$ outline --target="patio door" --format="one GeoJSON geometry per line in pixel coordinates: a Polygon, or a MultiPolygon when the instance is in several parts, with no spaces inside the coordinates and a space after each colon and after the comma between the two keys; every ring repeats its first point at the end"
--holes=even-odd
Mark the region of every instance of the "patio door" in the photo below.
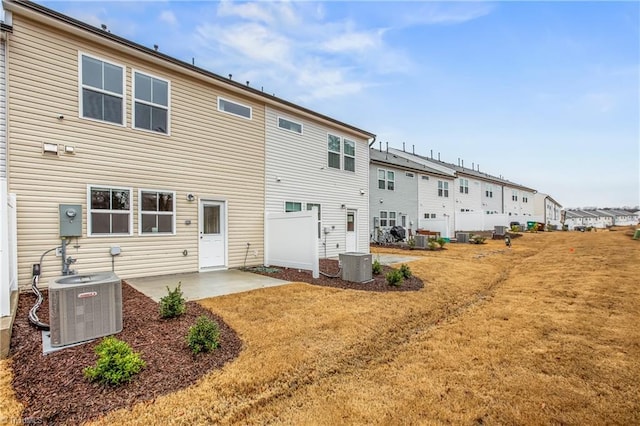
{"type": "Polygon", "coordinates": [[[347,210],[346,219],[346,252],[357,252],[357,228],[356,224],[357,214],[356,210],[347,210]]]}
{"type": "Polygon", "coordinates": [[[199,265],[201,269],[206,268],[218,268],[226,266],[226,230],[225,203],[220,201],[210,201],[200,200],[199,217],[199,265]]]}

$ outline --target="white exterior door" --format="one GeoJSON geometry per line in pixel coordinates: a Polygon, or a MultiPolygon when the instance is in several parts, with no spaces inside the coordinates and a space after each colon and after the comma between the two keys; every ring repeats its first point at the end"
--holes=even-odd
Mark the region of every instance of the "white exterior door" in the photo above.
{"type": "Polygon", "coordinates": [[[200,201],[199,222],[199,263],[201,269],[206,268],[224,267],[226,256],[226,234],[225,203],[218,201],[200,201]]]}
{"type": "Polygon", "coordinates": [[[357,215],[356,210],[347,210],[346,221],[346,252],[357,252],[357,215]]]}

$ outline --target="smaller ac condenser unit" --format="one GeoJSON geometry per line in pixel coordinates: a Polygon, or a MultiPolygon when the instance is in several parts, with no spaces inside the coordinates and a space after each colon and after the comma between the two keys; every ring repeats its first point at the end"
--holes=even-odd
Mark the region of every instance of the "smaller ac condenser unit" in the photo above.
{"type": "Polygon", "coordinates": [[[65,276],[51,279],[48,286],[51,343],[53,347],[63,346],[113,334],[120,332],[123,326],[122,315],[122,292],[121,281],[112,271],[103,273],[85,274],[65,276]]]}
{"type": "Polygon", "coordinates": [[[357,282],[366,282],[372,280],[372,254],[353,252],[348,252],[339,254],[339,260],[342,267],[342,279],[346,281],[357,282]]]}
{"type": "Polygon", "coordinates": [[[428,247],[428,237],[427,235],[423,235],[417,234],[419,235],[415,235],[414,240],[415,238],[415,247],[418,248],[424,249],[428,247]]]}
{"type": "Polygon", "coordinates": [[[459,243],[469,243],[469,239],[470,237],[469,233],[465,233],[459,232],[460,233],[456,233],[456,241],[459,243]]]}

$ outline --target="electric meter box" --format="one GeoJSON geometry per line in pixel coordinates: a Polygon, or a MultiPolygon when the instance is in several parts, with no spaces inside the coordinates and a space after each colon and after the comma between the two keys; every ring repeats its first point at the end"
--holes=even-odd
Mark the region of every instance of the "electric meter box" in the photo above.
{"type": "Polygon", "coordinates": [[[78,204],[60,204],[59,207],[60,231],[60,237],[82,237],[82,206],[78,204]]]}

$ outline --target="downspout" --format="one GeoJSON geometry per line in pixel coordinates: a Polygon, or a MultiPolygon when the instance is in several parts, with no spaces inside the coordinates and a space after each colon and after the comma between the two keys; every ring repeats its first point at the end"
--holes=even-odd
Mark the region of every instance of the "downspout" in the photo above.
{"type": "Polygon", "coordinates": [[[374,136],[373,140],[372,140],[370,144],[369,142],[369,148],[373,147],[372,146],[376,141],[377,136],[374,136]]]}

